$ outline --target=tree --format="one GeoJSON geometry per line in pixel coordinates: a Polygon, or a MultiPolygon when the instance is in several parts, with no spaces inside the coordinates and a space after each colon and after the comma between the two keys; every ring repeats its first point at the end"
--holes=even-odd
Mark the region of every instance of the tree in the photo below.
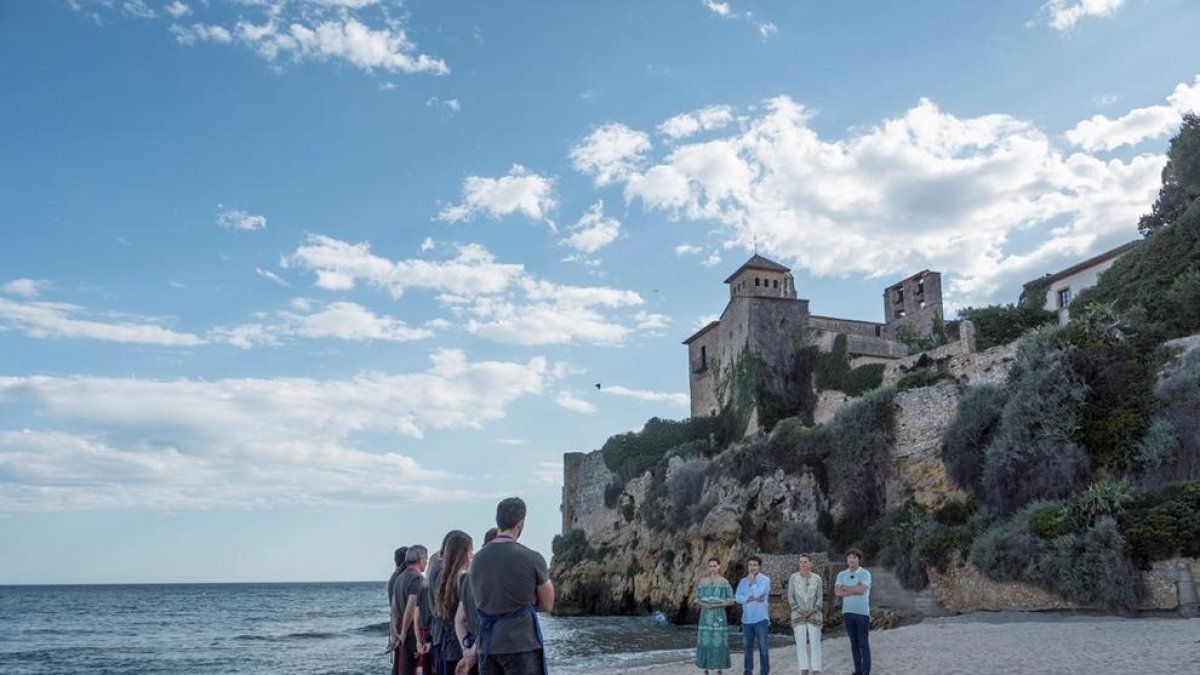
{"type": "Polygon", "coordinates": [[[1188,113],[1184,117],[1179,133],[1172,139],[1168,153],[1168,160],[1162,172],[1163,185],[1150,213],[1143,216],[1139,222],[1139,231],[1145,236],[1177,221],[1187,210],[1200,194],[1200,116],[1194,113],[1188,113]]]}

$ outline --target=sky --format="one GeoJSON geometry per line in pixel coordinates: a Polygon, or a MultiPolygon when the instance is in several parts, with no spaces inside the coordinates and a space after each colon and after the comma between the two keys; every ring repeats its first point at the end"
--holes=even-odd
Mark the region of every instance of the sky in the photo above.
{"type": "Polygon", "coordinates": [[[501,497],[520,494],[530,506],[524,541],[547,554],[559,528],[563,452],[588,452],[651,418],[688,415],[686,337],[725,307],[723,279],[756,250],[793,268],[798,292],[817,314],[882,321],[882,288],[927,267],[943,273],[947,309],[1016,301],[1022,283],[1130,240],[1157,192],[1167,142],[1187,109],[1200,109],[1200,6],[1186,0],[1035,0],[998,3],[755,1],[464,3],[406,0],[28,0],[0,4],[0,537],[0,583],[77,583],[382,580],[398,544],[437,544],[451,527],[482,537],[501,497]]]}

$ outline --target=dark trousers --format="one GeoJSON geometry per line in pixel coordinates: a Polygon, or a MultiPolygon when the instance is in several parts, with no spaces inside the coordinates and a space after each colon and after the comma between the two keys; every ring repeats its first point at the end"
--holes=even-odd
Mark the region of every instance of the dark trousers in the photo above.
{"type": "Polygon", "coordinates": [[[743,638],[743,648],[744,674],[749,675],[753,674],[754,660],[754,646],[757,642],[760,662],[760,671],[762,675],[768,675],[770,671],[768,640],[770,620],[764,620],[753,624],[742,624],[743,638]]]}
{"type": "Polygon", "coordinates": [[[855,613],[848,613],[843,615],[843,620],[850,642],[854,667],[854,675],[869,675],[871,668],[871,658],[869,642],[869,631],[870,621],[869,616],[855,613]]]}
{"type": "Polygon", "coordinates": [[[415,675],[417,663],[417,656],[414,649],[412,640],[406,640],[404,646],[394,653],[393,662],[392,675],[415,675]]]}
{"type": "Polygon", "coordinates": [[[543,668],[544,661],[542,648],[533,651],[505,654],[491,654],[479,663],[479,675],[546,675],[543,668]]]}

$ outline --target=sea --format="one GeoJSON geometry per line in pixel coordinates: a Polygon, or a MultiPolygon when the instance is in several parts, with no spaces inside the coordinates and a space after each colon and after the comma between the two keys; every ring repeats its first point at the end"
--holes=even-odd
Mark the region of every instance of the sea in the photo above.
{"type": "MultiPolygon", "coordinates": [[[[167,673],[308,674],[389,674],[390,656],[385,653],[388,612],[384,583],[357,582],[353,583],[294,583],[0,586],[0,673],[7,675],[59,675],[77,673],[119,675],[167,673]]],[[[560,617],[540,616],[551,675],[574,675],[688,659],[695,643],[695,626],[674,626],[659,614],[639,617],[560,617]]],[[[735,661],[740,650],[740,634],[730,632],[735,661]]]]}

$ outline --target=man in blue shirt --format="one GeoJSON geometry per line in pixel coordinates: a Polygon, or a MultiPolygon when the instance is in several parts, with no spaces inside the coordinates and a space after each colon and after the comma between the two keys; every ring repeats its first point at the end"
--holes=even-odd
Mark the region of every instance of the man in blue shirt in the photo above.
{"type": "Polygon", "coordinates": [[[868,570],[861,567],[862,553],[858,548],[852,548],[847,551],[847,569],[838,573],[835,583],[834,590],[836,596],[842,598],[843,610],[843,620],[850,642],[854,667],[854,675],[870,675],[871,661],[869,642],[869,596],[871,584],[871,576],[868,570]]]}
{"type": "Polygon", "coordinates": [[[767,639],[770,625],[768,609],[768,603],[771,581],[766,575],[760,573],[762,560],[757,556],[750,556],[747,560],[748,575],[739,581],[735,596],[736,602],[743,607],[742,618],[744,657],[744,675],[753,675],[753,651],[756,641],[760,657],[760,675],[768,675],[770,671],[769,654],[767,639]]]}

